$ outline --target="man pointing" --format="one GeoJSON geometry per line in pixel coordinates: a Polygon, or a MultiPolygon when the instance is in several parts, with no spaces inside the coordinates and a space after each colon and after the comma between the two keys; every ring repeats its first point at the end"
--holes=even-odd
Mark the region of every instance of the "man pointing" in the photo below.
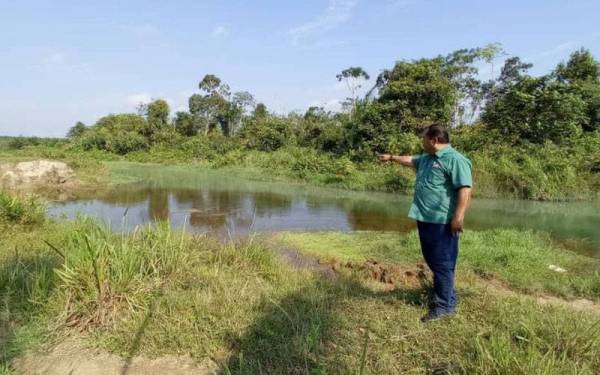
{"type": "Polygon", "coordinates": [[[423,256],[433,275],[433,298],[428,314],[421,319],[424,323],[454,314],[457,301],[454,286],[454,273],[458,252],[459,234],[463,229],[463,221],[470,201],[472,182],[471,161],[451,147],[448,131],[440,125],[430,125],[423,131],[423,154],[415,156],[399,156],[387,154],[378,155],[380,161],[393,161],[416,169],[416,181],[414,197],[409,213],[409,218],[416,219],[423,256]]]}

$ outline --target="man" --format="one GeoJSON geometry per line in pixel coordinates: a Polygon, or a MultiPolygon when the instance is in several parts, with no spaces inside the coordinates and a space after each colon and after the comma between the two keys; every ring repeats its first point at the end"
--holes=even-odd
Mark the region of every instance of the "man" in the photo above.
{"type": "Polygon", "coordinates": [[[416,183],[414,197],[408,216],[417,221],[420,242],[424,259],[433,273],[433,297],[428,314],[421,318],[424,323],[454,314],[457,301],[454,286],[454,274],[458,251],[459,234],[463,229],[463,222],[470,199],[472,183],[471,162],[451,146],[448,131],[439,125],[431,125],[424,129],[422,142],[425,153],[415,156],[399,156],[387,154],[378,155],[380,161],[393,161],[416,169],[416,183]]]}

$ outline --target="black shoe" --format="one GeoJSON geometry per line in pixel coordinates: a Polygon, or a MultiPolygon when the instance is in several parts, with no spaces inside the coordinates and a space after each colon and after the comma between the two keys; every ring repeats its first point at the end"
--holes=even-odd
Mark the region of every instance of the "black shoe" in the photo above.
{"type": "Polygon", "coordinates": [[[429,312],[420,319],[422,323],[426,323],[435,321],[452,316],[455,313],[443,312],[437,312],[434,310],[430,310],[429,312]]]}

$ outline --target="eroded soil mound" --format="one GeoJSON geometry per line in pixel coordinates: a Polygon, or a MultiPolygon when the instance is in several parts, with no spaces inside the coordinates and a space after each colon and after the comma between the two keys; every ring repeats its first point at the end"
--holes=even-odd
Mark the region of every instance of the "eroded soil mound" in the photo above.
{"type": "Polygon", "coordinates": [[[347,269],[363,273],[367,277],[378,282],[391,285],[399,285],[413,287],[419,287],[430,277],[429,273],[424,264],[417,264],[414,266],[409,266],[383,263],[376,260],[368,260],[361,264],[351,263],[341,264],[336,262],[331,266],[334,271],[338,271],[342,269],[347,269]]]}
{"type": "Polygon", "coordinates": [[[49,188],[65,187],[75,183],[75,173],[66,163],[57,161],[45,160],[30,161],[13,163],[0,163],[0,188],[9,189],[26,189],[49,188]]]}

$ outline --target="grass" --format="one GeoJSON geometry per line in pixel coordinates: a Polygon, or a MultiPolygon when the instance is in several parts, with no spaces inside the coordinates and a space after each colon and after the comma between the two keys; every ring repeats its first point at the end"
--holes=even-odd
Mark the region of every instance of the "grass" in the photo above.
{"type": "MultiPolygon", "coordinates": [[[[18,150],[0,149],[0,158],[6,160],[29,158],[46,158],[64,160],[77,164],[87,161],[125,161],[148,164],[183,165],[193,168],[216,169],[248,179],[267,181],[302,182],[320,186],[327,186],[351,190],[411,193],[414,185],[414,173],[409,169],[390,164],[382,164],[375,160],[353,161],[349,157],[323,153],[310,148],[287,146],[273,152],[266,152],[242,149],[240,145],[224,148],[201,139],[193,139],[170,145],[156,145],[147,150],[132,152],[123,156],[99,150],[83,151],[72,145],[60,143],[53,146],[46,144],[24,147],[18,150]]],[[[522,147],[518,149],[499,145],[491,145],[485,149],[470,150],[468,142],[458,143],[459,150],[464,148],[474,164],[475,197],[512,198],[547,201],[588,200],[598,198],[600,179],[596,166],[595,154],[596,148],[584,145],[576,145],[572,148],[550,145],[522,147]]]]}
{"type": "MultiPolygon", "coordinates": [[[[487,230],[485,231],[467,231],[461,238],[458,272],[467,272],[486,279],[496,279],[516,290],[530,294],[543,293],[570,298],[581,297],[600,300],[600,260],[590,258],[573,253],[552,242],[547,235],[531,231],[509,230],[487,230]],[[552,264],[568,270],[566,273],[559,273],[548,268],[552,264]]],[[[414,231],[406,235],[364,232],[352,233],[324,232],[312,232],[304,233],[288,232],[277,235],[280,240],[304,253],[317,256],[328,261],[352,262],[360,263],[373,258],[384,262],[402,264],[412,264],[422,261],[417,233],[414,231]]]]}
{"type": "Polygon", "coordinates": [[[23,198],[8,194],[0,191],[0,222],[15,224],[32,225],[42,223],[45,219],[45,211],[43,205],[35,198],[31,196],[23,198]]]}
{"type": "MultiPolygon", "coordinates": [[[[119,234],[86,218],[70,222],[48,220],[33,226],[4,221],[0,237],[0,328],[0,369],[9,374],[9,362],[24,351],[51,343],[58,336],[83,331],[87,344],[129,357],[137,355],[189,354],[199,361],[210,358],[217,362],[225,374],[356,373],[427,373],[434,372],[500,374],[504,373],[593,374],[600,370],[600,328],[596,314],[573,311],[562,307],[536,305],[531,298],[519,294],[503,295],[492,292],[474,278],[466,278],[459,283],[460,313],[451,320],[423,326],[419,321],[427,303],[427,291],[423,287],[385,286],[352,269],[342,269],[334,279],[308,270],[296,270],[276,256],[267,243],[257,239],[225,245],[205,236],[194,236],[171,231],[167,225],[141,229],[129,234],[119,234]]],[[[516,232],[489,232],[465,234],[461,267],[480,267],[487,270],[507,269],[503,277],[519,286],[542,275],[535,272],[528,280],[513,279],[522,267],[536,266],[540,271],[547,260],[565,260],[559,265],[572,268],[568,275],[590,278],[580,258],[567,254],[561,259],[557,249],[544,250],[546,238],[527,231],[516,249],[531,247],[532,256],[516,258],[520,261],[503,263],[496,259],[505,252],[508,257],[523,256],[499,245],[518,240],[516,232]],[[493,257],[485,262],[479,258],[496,247],[493,257]]],[[[414,234],[399,238],[381,234],[286,233],[282,239],[309,251],[336,259],[358,261],[371,256],[383,257],[390,262],[414,262],[419,259],[414,234]]],[[[554,281],[574,293],[573,287],[568,279],[554,281]]],[[[592,289],[582,288],[584,295],[592,289]]]]}

